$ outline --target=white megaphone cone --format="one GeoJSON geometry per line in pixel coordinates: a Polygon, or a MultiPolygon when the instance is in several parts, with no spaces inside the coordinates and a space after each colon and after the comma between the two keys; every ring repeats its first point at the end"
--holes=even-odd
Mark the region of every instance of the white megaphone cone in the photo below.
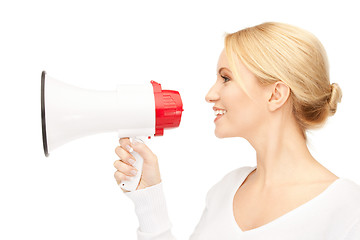
{"type": "MultiPolygon", "coordinates": [[[[47,157],[55,149],[64,144],[72,140],[82,137],[98,133],[115,131],[118,132],[118,138],[129,137],[139,138],[143,140],[154,136],[162,136],[164,129],[179,127],[180,122],[183,109],[180,95],[177,91],[167,90],[162,90],[160,84],[153,81],[145,85],[119,85],[116,90],[110,91],[101,91],[85,89],[73,86],[57,80],[49,76],[43,71],[41,77],[41,111],[43,144],[44,152],[47,157]]],[[[136,162],[135,166],[138,170],[138,175],[132,181],[122,182],[120,186],[124,189],[131,191],[136,190],[141,177],[142,167],[142,160],[139,154],[133,152],[136,162]]]]}

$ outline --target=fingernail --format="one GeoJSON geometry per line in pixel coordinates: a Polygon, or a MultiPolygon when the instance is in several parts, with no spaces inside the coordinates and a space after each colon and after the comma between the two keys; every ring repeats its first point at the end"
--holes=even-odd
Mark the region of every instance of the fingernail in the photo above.
{"type": "Polygon", "coordinates": [[[131,170],[131,174],[134,176],[136,176],[137,172],[137,170],[133,169],[135,170],[131,170]]]}
{"type": "Polygon", "coordinates": [[[132,142],[132,145],[135,146],[139,144],[139,143],[143,143],[144,142],[140,139],[136,138],[134,138],[132,142]]]}
{"type": "Polygon", "coordinates": [[[134,165],[135,161],[135,160],[131,158],[128,160],[131,165],[134,165]]]}
{"type": "Polygon", "coordinates": [[[132,152],[133,150],[129,145],[125,145],[127,146],[124,148],[126,148],[128,152],[132,152]]]}

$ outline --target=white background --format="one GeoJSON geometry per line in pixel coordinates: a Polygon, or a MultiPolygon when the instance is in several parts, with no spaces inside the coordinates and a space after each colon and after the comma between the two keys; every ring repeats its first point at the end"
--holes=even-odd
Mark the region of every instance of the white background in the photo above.
{"type": "Polygon", "coordinates": [[[138,225],[132,202],[119,189],[113,177],[113,162],[117,159],[114,150],[118,143],[116,133],[106,133],[79,139],[67,144],[51,153],[49,158],[45,158],[42,150],[40,99],[40,78],[42,70],[46,70],[49,75],[68,83],[85,88],[111,90],[119,84],[138,83],[142,84],[154,80],[162,84],[162,88],[178,90],[183,98],[184,110],[180,128],[165,131],[164,137],[155,138],[147,143],[159,159],[174,235],[179,239],[187,239],[195,227],[203,211],[207,191],[227,173],[239,167],[256,165],[255,152],[245,140],[239,138],[221,139],[215,138],[212,105],[205,102],[205,95],[216,79],[216,64],[223,45],[224,34],[267,21],[277,21],[292,24],[308,30],[317,36],[326,48],[330,64],[331,82],[337,82],[343,90],[343,99],[335,116],[331,118],[323,129],[309,133],[309,147],[315,158],[336,175],[347,178],[360,184],[359,143],[359,68],[360,42],[359,29],[360,15],[354,1],[301,1],[81,1],[12,1],[0,2],[0,92],[1,115],[0,134],[0,239],[135,239],[138,225]]]}

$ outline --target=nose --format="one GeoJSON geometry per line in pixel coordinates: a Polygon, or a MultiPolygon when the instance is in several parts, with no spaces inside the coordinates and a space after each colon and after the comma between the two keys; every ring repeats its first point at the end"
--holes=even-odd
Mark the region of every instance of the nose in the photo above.
{"type": "Polygon", "coordinates": [[[213,85],[207,94],[206,94],[205,98],[206,102],[211,103],[219,99],[219,95],[215,88],[215,84],[214,87],[213,85]]]}

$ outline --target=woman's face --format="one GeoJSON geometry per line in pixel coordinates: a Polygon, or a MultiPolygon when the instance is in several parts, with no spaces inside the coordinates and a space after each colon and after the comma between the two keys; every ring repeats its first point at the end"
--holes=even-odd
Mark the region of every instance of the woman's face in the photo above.
{"type": "Polygon", "coordinates": [[[266,120],[267,116],[266,99],[267,97],[264,90],[265,89],[251,72],[242,64],[240,60],[236,63],[237,71],[242,82],[249,95],[248,96],[241,86],[237,83],[231,70],[226,56],[226,52],[223,50],[220,55],[217,68],[217,80],[206,95],[206,102],[213,103],[215,108],[227,110],[225,111],[227,112],[215,121],[215,134],[218,138],[233,137],[242,137],[247,138],[259,131],[266,120]]]}

